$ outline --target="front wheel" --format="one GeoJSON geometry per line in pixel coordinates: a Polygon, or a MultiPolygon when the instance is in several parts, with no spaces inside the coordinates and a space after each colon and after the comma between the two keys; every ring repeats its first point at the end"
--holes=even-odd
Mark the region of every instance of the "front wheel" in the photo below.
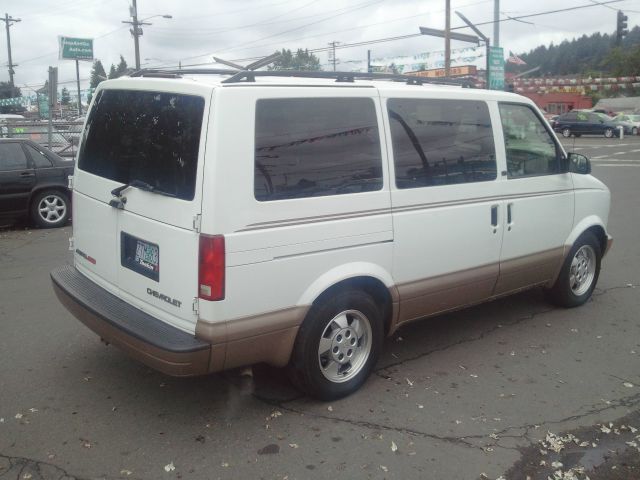
{"type": "Polygon", "coordinates": [[[579,306],[583,304],[590,298],[598,280],[601,264],[601,247],[596,237],[590,232],[585,232],[577,239],[565,261],[554,285],[547,293],[550,301],[557,305],[568,308],[579,306]]]}
{"type": "Polygon", "coordinates": [[[322,400],[334,400],[353,393],[363,384],[371,372],[378,359],[383,344],[383,324],[380,310],[372,297],[364,292],[356,290],[347,290],[312,306],[298,333],[288,371],[294,384],[309,395],[322,400]]]}
{"type": "Polygon", "coordinates": [[[568,138],[571,136],[571,130],[568,128],[564,128],[563,127],[562,132],[563,137],[568,138]]]}
{"type": "Polygon", "coordinates": [[[609,128],[606,128],[604,132],[604,136],[607,138],[612,138],[614,135],[613,129],[609,128]]]}
{"type": "Polygon", "coordinates": [[[31,218],[37,225],[43,228],[53,228],[65,225],[69,218],[70,214],[70,203],[69,196],[65,193],[54,190],[47,190],[37,194],[33,200],[31,206],[31,218]]]}

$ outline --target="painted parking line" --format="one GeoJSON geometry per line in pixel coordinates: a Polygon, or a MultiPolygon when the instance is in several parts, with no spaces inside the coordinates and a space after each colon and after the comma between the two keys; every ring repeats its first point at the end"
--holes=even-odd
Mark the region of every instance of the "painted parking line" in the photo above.
{"type": "Polygon", "coordinates": [[[640,163],[640,159],[619,159],[611,158],[604,156],[600,156],[602,157],[591,157],[590,160],[595,161],[608,161],[616,163],[620,162],[637,163],[635,162],[640,163]]]}
{"type": "Polygon", "coordinates": [[[618,163],[614,164],[604,163],[599,163],[595,165],[598,167],[640,167],[640,164],[636,163],[637,164],[628,164],[618,163]]]}

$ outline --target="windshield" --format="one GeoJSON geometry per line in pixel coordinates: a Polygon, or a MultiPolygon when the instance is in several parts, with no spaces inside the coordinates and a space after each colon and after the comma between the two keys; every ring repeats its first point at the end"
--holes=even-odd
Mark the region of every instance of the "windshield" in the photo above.
{"type": "Polygon", "coordinates": [[[636,122],[640,122],[640,115],[628,115],[627,117],[629,121],[636,122]]]}
{"type": "Polygon", "coordinates": [[[79,169],[125,184],[138,180],[152,186],[154,190],[170,194],[185,200],[192,200],[194,196],[199,142],[204,108],[204,98],[196,96],[179,94],[125,90],[103,90],[98,96],[90,113],[83,135],[78,164],[79,169]]]}

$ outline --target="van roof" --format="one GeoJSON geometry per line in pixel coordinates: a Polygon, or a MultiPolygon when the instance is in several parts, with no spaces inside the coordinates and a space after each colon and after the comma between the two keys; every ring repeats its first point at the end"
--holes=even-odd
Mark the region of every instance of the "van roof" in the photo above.
{"type": "Polygon", "coordinates": [[[375,88],[381,91],[414,91],[418,89],[431,92],[454,93],[460,97],[481,97],[485,99],[516,100],[522,101],[526,98],[509,92],[471,88],[463,88],[462,82],[435,80],[415,76],[386,74],[370,74],[359,72],[261,71],[209,70],[200,69],[194,70],[142,70],[121,78],[105,81],[100,84],[100,88],[126,88],[125,83],[142,87],[146,83],[156,91],[160,85],[183,84],[197,84],[213,88],[270,86],[310,86],[344,88],[375,88]]]}

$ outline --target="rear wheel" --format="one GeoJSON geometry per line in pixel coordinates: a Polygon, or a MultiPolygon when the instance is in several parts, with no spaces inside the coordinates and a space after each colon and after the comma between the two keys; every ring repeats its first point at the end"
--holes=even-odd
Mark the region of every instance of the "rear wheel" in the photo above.
{"type": "Polygon", "coordinates": [[[313,305],[299,330],[289,367],[290,378],[297,387],[314,397],[323,400],[331,400],[343,397],[356,391],[367,379],[378,359],[383,344],[383,329],[381,313],[373,298],[364,292],[356,290],[348,290],[313,305]]]}
{"type": "Polygon", "coordinates": [[[547,292],[549,300],[557,305],[569,308],[582,305],[590,298],[598,280],[601,264],[601,247],[596,237],[590,232],[585,232],[577,239],[563,265],[560,273],[553,287],[547,292]]]}
{"type": "Polygon", "coordinates": [[[613,129],[609,128],[606,128],[604,132],[604,136],[607,138],[612,138],[614,135],[613,129]]]}
{"type": "Polygon", "coordinates": [[[562,133],[563,137],[568,138],[571,136],[571,130],[567,127],[566,127],[562,129],[562,133]]]}
{"type": "Polygon", "coordinates": [[[69,196],[65,193],[54,190],[45,190],[37,194],[33,199],[31,206],[31,219],[39,226],[45,228],[53,228],[63,226],[68,221],[70,213],[70,203],[69,196]]]}

